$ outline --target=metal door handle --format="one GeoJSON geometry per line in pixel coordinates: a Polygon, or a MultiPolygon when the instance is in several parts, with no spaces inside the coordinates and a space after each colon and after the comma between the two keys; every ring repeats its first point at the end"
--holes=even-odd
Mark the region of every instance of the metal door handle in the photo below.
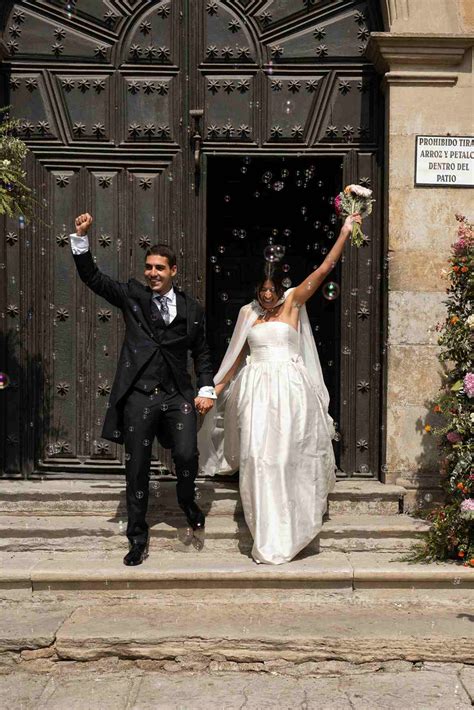
{"type": "Polygon", "coordinates": [[[190,115],[194,122],[194,131],[191,140],[191,146],[194,152],[194,162],[195,172],[198,176],[200,173],[200,163],[202,142],[202,138],[200,125],[201,119],[205,112],[201,109],[196,109],[194,110],[190,110],[190,115]]]}

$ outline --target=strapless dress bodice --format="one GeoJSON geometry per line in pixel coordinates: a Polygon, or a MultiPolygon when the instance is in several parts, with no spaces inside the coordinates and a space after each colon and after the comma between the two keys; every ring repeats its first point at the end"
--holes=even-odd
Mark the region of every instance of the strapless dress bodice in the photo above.
{"type": "Polygon", "coordinates": [[[299,356],[298,337],[298,333],[293,327],[286,323],[279,321],[271,321],[269,322],[260,324],[251,328],[248,337],[248,342],[250,350],[249,364],[254,364],[258,362],[283,362],[293,360],[299,356]]]}

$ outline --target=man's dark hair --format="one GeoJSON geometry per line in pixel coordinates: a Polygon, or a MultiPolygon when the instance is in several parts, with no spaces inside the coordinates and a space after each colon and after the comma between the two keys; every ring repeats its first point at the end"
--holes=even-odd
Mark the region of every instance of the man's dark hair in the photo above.
{"type": "Polygon", "coordinates": [[[170,268],[175,267],[177,263],[176,254],[168,245],[162,244],[151,245],[146,251],[145,254],[145,263],[148,256],[155,255],[161,256],[167,258],[170,268]]]}
{"type": "Polygon", "coordinates": [[[272,281],[278,300],[282,297],[285,291],[285,288],[282,282],[285,277],[285,274],[279,265],[275,263],[266,262],[264,267],[261,272],[256,285],[256,291],[255,291],[257,300],[259,300],[259,293],[263,285],[267,281],[272,281]]]}

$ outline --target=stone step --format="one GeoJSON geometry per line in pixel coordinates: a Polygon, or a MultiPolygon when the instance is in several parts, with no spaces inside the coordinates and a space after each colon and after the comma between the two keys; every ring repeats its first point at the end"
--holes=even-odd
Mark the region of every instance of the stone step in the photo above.
{"type": "MultiPolygon", "coordinates": [[[[69,551],[94,548],[104,550],[124,549],[127,543],[125,537],[126,519],[118,517],[109,518],[90,516],[40,516],[26,515],[4,516],[0,517],[0,550],[13,552],[38,550],[69,551]]],[[[324,522],[321,533],[309,547],[313,552],[321,549],[342,550],[401,550],[410,548],[430,527],[426,522],[403,515],[376,516],[372,515],[336,515],[324,522]]],[[[205,534],[202,540],[206,549],[217,551],[232,548],[249,551],[252,546],[252,538],[243,518],[239,515],[235,520],[229,516],[210,515],[207,519],[205,534]]],[[[183,517],[159,516],[157,523],[150,514],[149,518],[152,549],[184,551],[192,544],[192,533],[183,517]]]]}
{"type": "Polygon", "coordinates": [[[83,593],[88,595],[92,593],[131,598],[136,591],[139,598],[147,594],[153,597],[159,592],[160,601],[198,600],[204,597],[209,601],[228,600],[266,600],[270,603],[286,600],[318,600],[321,590],[351,595],[355,591],[371,589],[384,590],[449,590],[449,596],[468,594],[473,602],[474,570],[455,564],[412,564],[401,561],[399,555],[377,552],[362,552],[344,553],[325,550],[318,554],[303,556],[285,565],[256,565],[249,556],[238,551],[198,552],[193,548],[191,554],[152,550],[149,558],[139,567],[125,567],[122,561],[123,550],[99,553],[94,547],[88,552],[48,553],[42,552],[0,553],[0,595],[4,598],[55,596],[63,599],[83,593]]]}
{"type": "MultiPolygon", "coordinates": [[[[28,661],[38,671],[52,670],[51,665],[58,661],[96,662],[107,657],[131,661],[166,661],[163,671],[233,671],[241,669],[303,676],[309,672],[336,675],[344,672],[344,663],[357,664],[352,673],[368,671],[362,664],[403,661],[419,662],[474,663],[472,633],[465,619],[471,614],[466,603],[440,606],[418,601],[404,607],[382,600],[367,604],[366,599],[350,605],[342,598],[312,602],[290,602],[283,605],[241,600],[220,604],[197,598],[189,602],[163,602],[159,599],[135,600],[131,603],[84,604],[30,601],[0,606],[0,659],[7,657],[13,665],[28,672],[28,661]],[[262,664],[258,666],[235,666],[241,664],[262,664]]],[[[75,671],[72,663],[67,670],[75,671]]]]}
{"type": "MultiPolygon", "coordinates": [[[[0,490],[0,514],[80,515],[119,515],[125,513],[124,481],[121,477],[117,480],[53,480],[3,481],[0,490]]],[[[377,481],[338,481],[329,498],[329,513],[334,514],[397,515],[402,509],[405,490],[402,486],[385,485],[377,481]]],[[[207,515],[233,515],[242,512],[237,481],[214,481],[198,479],[199,503],[207,515]]],[[[152,480],[150,490],[150,510],[176,511],[175,480],[152,480]]]]}
{"type": "MultiPolygon", "coordinates": [[[[303,663],[325,660],[335,660],[361,663],[384,660],[422,660],[473,663],[474,649],[470,629],[454,610],[416,613],[405,610],[367,609],[319,609],[307,604],[287,605],[282,610],[267,604],[234,604],[226,606],[225,611],[211,604],[198,603],[187,607],[185,615],[177,606],[152,605],[140,606],[131,613],[129,605],[119,605],[105,608],[89,607],[77,609],[57,631],[55,647],[59,658],[84,662],[109,656],[156,659],[178,658],[199,663],[217,654],[224,663],[228,661],[259,662],[281,661],[303,663]]],[[[214,661],[214,668],[219,669],[219,662],[214,661]]]]}

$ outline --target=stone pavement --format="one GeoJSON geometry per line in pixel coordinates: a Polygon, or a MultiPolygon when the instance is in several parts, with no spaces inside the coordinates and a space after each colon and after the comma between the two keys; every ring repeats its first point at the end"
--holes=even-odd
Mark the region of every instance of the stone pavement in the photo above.
{"type": "Polygon", "coordinates": [[[202,707],[214,710],[264,710],[269,709],[330,710],[455,710],[472,707],[474,696],[474,667],[460,664],[412,664],[402,661],[355,665],[331,663],[292,665],[268,668],[266,672],[236,670],[232,672],[185,670],[153,670],[153,661],[142,661],[142,668],[125,661],[109,663],[75,665],[64,662],[52,672],[14,671],[0,677],[0,707],[5,710],[189,710],[202,707]]]}

